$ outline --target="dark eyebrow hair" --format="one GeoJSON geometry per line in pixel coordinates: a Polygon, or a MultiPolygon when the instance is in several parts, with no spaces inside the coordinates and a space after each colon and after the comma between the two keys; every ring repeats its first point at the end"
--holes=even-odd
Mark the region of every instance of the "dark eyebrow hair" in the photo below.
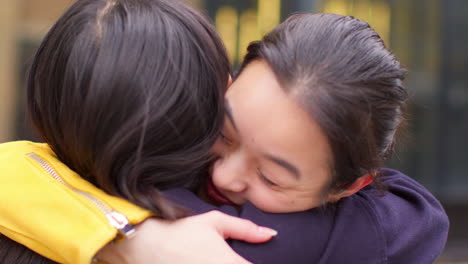
{"type": "Polygon", "coordinates": [[[238,129],[236,125],[235,121],[232,114],[232,109],[230,105],[228,100],[225,100],[225,105],[224,103],[225,109],[225,113],[228,118],[232,124],[235,130],[238,131],[238,129]]]}
{"type": "MultiPolygon", "coordinates": [[[[284,168],[288,171],[298,180],[301,176],[299,169],[295,166],[293,165],[289,162],[283,159],[270,154],[263,154],[264,158],[265,157],[269,160],[284,168]]],[[[225,100],[225,111],[226,115],[232,124],[235,130],[238,131],[234,118],[233,119],[232,109],[230,105],[228,100],[225,100]]]]}
{"type": "Polygon", "coordinates": [[[299,169],[295,166],[289,162],[281,158],[268,154],[263,154],[266,158],[284,168],[290,172],[296,179],[299,179],[301,176],[299,169]]]}

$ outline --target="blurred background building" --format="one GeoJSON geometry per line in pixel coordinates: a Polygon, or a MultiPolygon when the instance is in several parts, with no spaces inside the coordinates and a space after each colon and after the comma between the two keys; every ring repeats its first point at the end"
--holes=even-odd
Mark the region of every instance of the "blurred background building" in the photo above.
{"type": "MultiPolygon", "coordinates": [[[[406,84],[411,90],[411,99],[408,111],[410,124],[396,156],[389,164],[416,179],[433,192],[443,203],[451,220],[451,227],[448,245],[439,263],[468,263],[468,51],[468,0],[191,0],[190,3],[211,17],[225,42],[234,66],[241,61],[248,43],[259,38],[290,14],[296,12],[329,12],[354,16],[370,23],[409,70],[406,84]]],[[[45,33],[67,6],[71,4],[72,0],[1,0],[0,5],[0,107],[0,142],[23,139],[34,139],[33,134],[25,119],[23,84],[28,63],[45,33]]]]}

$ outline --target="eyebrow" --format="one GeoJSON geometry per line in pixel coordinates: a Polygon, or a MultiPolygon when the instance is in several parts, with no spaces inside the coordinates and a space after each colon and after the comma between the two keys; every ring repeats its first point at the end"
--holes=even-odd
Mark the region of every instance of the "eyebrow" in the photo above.
{"type": "Polygon", "coordinates": [[[299,179],[301,176],[299,169],[295,166],[289,162],[281,158],[268,154],[263,154],[267,159],[286,169],[288,171],[297,179],[299,179]]]}
{"type": "Polygon", "coordinates": [[[234,117],[233,119],[232,109],[229,103],[229,101],[225,100],[225,113],[228,118],[236,131],[237,133],[238,131],[238,129],[235,122],[234,117]]]}
{"type": "MultiPolygon", "coordinates": [[[[270,154],[263,154],[264,157],[289,171],[296,179],[299,179],[301,176],[299,169],[295,166],[289,162],[283,159],[270,154]]],[[[234,117],[233,119],[232,109],[229,103],[229,101],[225,100],[225,111],[226,115],[232,124],[237,133],[238,129],[235,122],[234,117]]]]}

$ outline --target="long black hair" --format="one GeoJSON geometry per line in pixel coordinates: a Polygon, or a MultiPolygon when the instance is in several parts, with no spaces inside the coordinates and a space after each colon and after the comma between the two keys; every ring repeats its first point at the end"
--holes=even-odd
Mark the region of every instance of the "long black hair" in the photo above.
{"type": "Polygon", "coordinates": [[[228,83],[230,67],[223,45],[211,24],[203,17],[184,4],[168,0],[79,0],[59,19],[46,36],[33,61],[27,85],[28,95],[28,108],[33,123],[41,138],[49,144],[60,160],[87,180],[109,193],[129,200],[134,203],[157,213],[163,218],[174,219],[181,214],[161,198],[158,190],[174,187],[195,188],[207,164],[209,150],[217,136],[223,121],[223,95],[228,83]]]}
{"type": "MultiPolygon", "coordinates": [[[[54,25],[43,40],[33,60],[27,83],[29,115],[36,130],[43,142],[48,143],[59,159],[84,178],[110,194],[122,197],[167,219],[175,219],[184,215],[184,211],[167,201],[160,195],[159,190],[174,187],[196,188],[210,161],[209,151],[222,127],[224,113],[223,98],[229,80],[230,66],[223,44],[210,22],[186,5],[175,0],[77,0],[54,25]]],[[[0,235],[2,261],[10,260],[15,263],[53,263],[0,235]]]]}

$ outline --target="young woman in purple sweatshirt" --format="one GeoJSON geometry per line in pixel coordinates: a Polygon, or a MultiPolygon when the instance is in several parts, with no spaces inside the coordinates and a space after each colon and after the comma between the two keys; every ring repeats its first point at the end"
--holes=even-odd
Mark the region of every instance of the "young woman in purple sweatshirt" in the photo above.
{"type": "MultiPolygon", "coordinates": [[[[241,255],[256,263],[430,263],[440,254],[446,239],[448,221],[442,208],[429,192],[409,178],[395,171],[380,168],[384,158],[392,152],[396,132],[403,118],[402,111],[407,95],[402,83],[404,71],[391,53],[386,49],[378,36],[367,24],[355,19],[336,15],[294,15],[260,41],[252,44],[236,81],[228,90],[226,97],[226,122],[221,137],[212,150],[218,157],[200,195],[210,204],[185,189],[171,189],[164,194],[196,214],[216,209],[228,214],[239,216],[276,229],[280,234],[270,242],[259,246],[231,240],[230,245],[241,255]]],[[[138,237],[104,248],[103,260],[106,253],[138,254],[138,250],[154,250],[127,246],[153,235],[155,239],[165,239],[157,229],[138,232],[138,237]]],[[[115,193],[125,197],[125,193],[110,189],[109,193],[115,193]]],[[[98,183],[105,181],[83,174],[98,183]]],[[[73,164],[74,160],[63,160],[67,164],[73,164]]],[[[152,263],[150,258],[140,263],[152,263]]]]}
{"type": "Polygon", "coordinates": [[[404,107],[408,94],[402,83],[405,71],[395,57],[384,45],[376,32],[366,23],[354,18],[331,14],[305,14],[292,16],[259,41],[251,44],[238,76],[226,93],[226,119],[222,134],[213,151],[218,155],[206,188],[209,200],[221,206],[214,207],[197,199],[195,195],[182,190],[169,191],[168,195],[197,214],[216,209],[226,213],[248,219],[278,231],[278,235],[266,244],[254,245],[232,240],[231,245],[238,253],[257,263],[433,263],[445,245],[448,228],[448,219],[440,203],[422,186],[407,176],[395,170],[381,168],[383,162],[393,152],[397,131],[404,119],[404,107]]]}

